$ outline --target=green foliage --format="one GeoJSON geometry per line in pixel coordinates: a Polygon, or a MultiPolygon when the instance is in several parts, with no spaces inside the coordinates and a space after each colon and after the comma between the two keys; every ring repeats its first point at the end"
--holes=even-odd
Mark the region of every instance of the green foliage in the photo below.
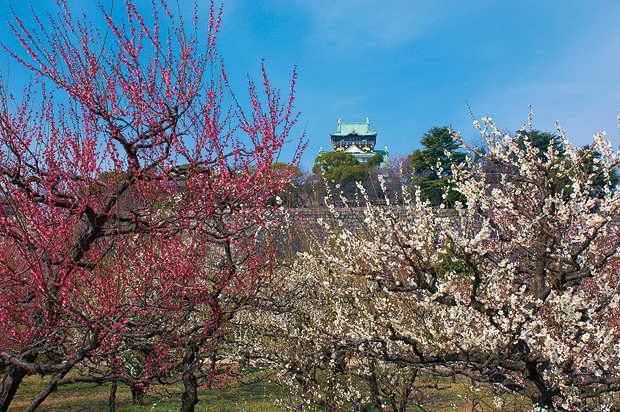
{"type": "Polygon", "coordinates": [[[420,188],[424,198],[429,200],[433,206],[437,206],[444,202],[443,195],[444,191],[448,190],[447,197],[447,201],[449,205],[453,205],[455,201],[462,200],[462,196],[453,190],[449,184],[448,179],[451,174],[451,165],[454,163],[458,164],[465,161],[466,154],[462,152],[458,152],[459,146],[454,140],[448,127],[434,127],[424,134],[421,142],[425,149],[421,150],[415,150],[412,154],[407,157],[414,170],[414,176],[411,180],[412,184],[420,188]],[[450,156],[445,155],[447,151],[450,156]]]}
{"type": "Polygon", "coordinates": [[[293,178],[301,176],[303,176],[303,174],[298,166],[294,165],[290,165],[286,163],[282,162],[276,162],[272,164],[271,163],[270,168],[271,170],[280,171],[285,171],[287,170],[291,172],[293,178]]]}
{"type": "Polygon", "coordinates": [[[322,174],[327,181],[333,181],[338,182],[344,185],[351,182],[360,181],[364,179],[366,173],[364,165],[359,162],[352,154],[344,152],[328,152],[315,158],[315,164],[311,171],[316,174],[322,174]]]}
{"type": "Polygon", "coordinates": [[[517,145],[523,150],[525,150],[525,135],[529,138],[533,148],[538,149],[539,155],[544,161],[548,161],[547,154],[551,146],[560,158],[564,156],[564,151],[559,136],[548,132],[544,132],[534,129],[528,132],[521,130],[515,132],[515,136],[517,137],[517,145]]]}
{"type": "Polygon", "coordinates": [[[98,178],[103,181],[109,184],[116,184],[121,181],[125,177],[125,173],[121,171],[105,171],[100,174],[98,178]]]}
{"type": "MultiPolygon", "coordinates": [[[[103,171],[98,177],[97,175],[97,180],[105,184],[109,185],[113,187],[117,186],[125,177],[125,173],[120,171],[103,171]]],[[[104,193],[105,191],[104,185],[98,184],[92,184],[88,189],[88,194],[93,195],[97,193],[104,193]]]]}
{"type": "MultiPolygon", "coordinates": [[[[285,173],[290,173],[289,179],[280,196],[283,204],[286,207],[296,207],[304,205],[305,190],[304,186],[305,182],[305,176],[298,166],[289,164],[282,162],[276,162],[270,165],[270,169],[271,169],[277,172],[285,173]]],[[[268,202],[273,206],[279,205],[275,197],[268,202]]]]}
{"type": "MultiPolygon", "coordinates": [[[[539,150],[538,156],[544,161],[547,161],[550,148],[552,148],[560,160],[565,159],[565,151],[559,136],[548,132],[542,132],[538,130],[532,130],[528,132],[522,131],[515,132],[517,139],[517,143],[522,150],[525,150],[525,135],[531,143],[532,147],[539,150]]],[[[596,175],[595,170],[600,161],[601,157],[601,152],[591,150],[589,145],[585,145],[582,149],[578,149],[578,153],[582,156],[581,167],[574,169],[572,173],[581,173],[596,176],[590,185],[593,195],[600,198],[605,190],[606,182],[606,176],[602,173],[596,175]]],[[[565,199],[572,193],[572,189],[569,185],[569,180],[566,176],[565,178],[558,180],[556,191],[563,190],[565,199]]],[[[617,173],[617,169],[609,169],[609,181],[611,185],[611,189],[615,188],[620,179],[617,173]]],[[[549,171],[550,175],[555,175],[555,169],[549,171]]]]}
{"type": "Polygon", "coordinates": [[[380,153],[375,153],[375,154],[372,158],[368,159],[367,164],[368,167],[378,167],[383,161],[383,155],[380,153]]]}
{"type": "MultiPolygon", "coordinates": [[[[596,176],[590,186],[592,195],[601,198],[605,195],[606,177],[600,166],[601,153],[597,151],[591,150],[589,145],[585,145],[581,151],[584,155],[582,162],[582,168],[587,174],[596,176]],[[599,171],[598,175],[595,171],[599,171]]],[[[609,176],[609,182],[613,191],[620,180],[620,177],[618,177],[617,168],[613,168],[608,170],[609,176]]]]}

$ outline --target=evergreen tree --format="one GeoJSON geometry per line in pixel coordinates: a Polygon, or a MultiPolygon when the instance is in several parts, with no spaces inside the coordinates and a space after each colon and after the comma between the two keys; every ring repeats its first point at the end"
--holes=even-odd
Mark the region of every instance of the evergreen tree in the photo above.
{"type": "Polygon", "coordinates": [[[375,155],[371,158],[369,158],[366,164],[368,168],[377,167],[383,162],[383,155],[380,153],[375,153],[375,155]]]}
{"type": "MultiPolygon", "coordinates": [[[[539,150],[539,157],[545,162],[548,160],[547,155],[551,146],[560,160],[565,158],[565,151],[559,136],[548,132],[542,132],[538,130],[532,130],[528,132],[522,131],[515,132],[517,139],[517,143],[521,149],[525,149],[525,145],[524,136],[528,138],[534,148],[539,150]]],[[[590,149],[589,144],[577,150],[583,157],[580,170],[575,169],[573,173],[585,173],[596,176],[594,172],[601,159],[601,153],[590,149]]],[[[590,185],[592,193],[598,197],[602,196],[602,192],[605,191],[605,177],[601,172],[590,185]]],[[[568,177],[559,180],[557,190],[562,190],[564,193],[564,197],[568,197],[572,192],[572,188],[568,185],[569,181],[568,177]]],[[[614,189],[620,179],[617,174],[617,169],[609,169],[611,189],[614,189]]],[[[548,171],[554,175],[555,169],[548,171]]]]}
{"type": "Polygon", "coordinates": [[[452,174],[451,165],[454,163],[458,164],[465,161],[466,154],[458,151],[459,145],[454,141],[452,136],[448,127],[434,127],[424,134],[421,143],[425,148],[422,150],[416,150],[407,157],[414,170],[414,175],[411,181],[413,185],[420,187],[423,197],[431,202],[432,205],[437,206],[443,203],[443,193],[447,190],[447,202],[449,206],[453,205],[455,201],[461,200],[462,196],[458,192],[452,191],[448,183],[448,177],[452,174]],[[450,155],[446,156],[447,151],[450,155]]]}
{"type": "MultiPolygon", "coordinates": [[[[305,205],[307,194],[305,191],[306,176],[297,165],[292,165],[282,162],[274,162],[269,168],[283,174],[285,173],[290,174],[287,183],[280,195],[281,202],[286,207],[301,207],[305,205]]],[[[269,205],[279,205],[276,196],[269,201],[269,205]]]]}
{"type": "Polygon", "coordinates": [[[589,145],[585,145],[581,151],[585,154],[584,158],[582,161],[583,172],[592,175],[596,176],[591,185],[591,194],[601,199],[605,194],[606,189],[605,186],[606,185],[605,176],[602,170],[607,170],[609,174],[609,182],[611,186],[610,190],[614,190],[620,180],[617,172],[617,168],[608,169],[601,167],[601,153],[595,150],[591,150],[589,145]],[[595,175],[595,171],[600,173],[595,175]]]}
{"type": "Polygon", "coordinates": [[[344,152],[328,152],[315,158],[315,164],[311,171],[316,174],[322,174],[327,181],[333,181],[345,185],[352,182],[363,180],[366,173],[364,165],[359,162],[352,154],[344,152]]]}
{"type": "Polygon", "coordinates": [[[532,147],[539,150],[539,156],[545,161],[547,161],[547,154],[551,146],[560,158],[564,156],[564,150],[558,135],[548,132],[544,132],[534,129],[528,132],[523,130],[516,131],[515,134],[518,146],[523,150],[525,149],[525,137],[527,136],[532,145],[532,147]]]}

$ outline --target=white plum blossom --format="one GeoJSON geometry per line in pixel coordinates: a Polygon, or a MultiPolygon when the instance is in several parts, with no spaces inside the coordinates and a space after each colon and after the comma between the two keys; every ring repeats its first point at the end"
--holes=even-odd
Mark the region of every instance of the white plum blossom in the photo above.
{"type": "MultiPolygon", "coordinates": [[[[360,184],[360,196],[367,200],[361,209],[338,210],[328,201],[329,216],[321,220],[320,230],[304,232],[307,252],[297,255],[293,264],[287,267],[281,293],[271,302],[279,310],[258,312],[265,323],[282,337],[282,344],[268,351],[272,366],[282,362],[281,376],[296,403],[318,409],[351,410],[352,405],[390,405],[388,398],[371,391],[376,384],[405,403],[414,401],[385,380],[413,383],[417,372],[446,376],[457,374],[476,381],[490,383],[527,396],[539,410],[585,410],[593,397],[603,409],[608,407],[606,395],[620,390],[620,263],[618,252],[620,244],[619,191],[613,189],[612,177],[620,159],[602,135],[596,135],[590,147],[577,149],[560,133],[561,151],[551,148],[544,157],[523,132],[523,141],[501,133],[489,117],[473,123],[486,141],[487,152],[475,151],[455,133],[454,138],[481,160],[452,168],[451,184],[466,200],[452,209],[430,207],[416,187],[403,187],[401,202],[391,193],[382,205],[372,205],[360,184]],[[357,214],[356,224],[344,222],[346,215],[357,214]],[[586,159],[596,159],[595,167],[587,168],[586,159]],[[592,190],[593,182],[603,180],[599,190],[592,190]]],[[[495,398],[494,405],[501,409],[503,400],[495,398]]]]}

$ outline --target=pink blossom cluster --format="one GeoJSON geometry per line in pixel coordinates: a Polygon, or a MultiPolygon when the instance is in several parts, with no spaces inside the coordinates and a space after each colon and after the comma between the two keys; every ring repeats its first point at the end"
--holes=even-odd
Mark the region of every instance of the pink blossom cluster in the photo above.
{"type": "MultiPolygon", "coordinates": [[[[273,235],[262,229],[282,219],[269,201],[284,188],[291,172],[272,168],[297,118],[292,110],[296,77],[294,70],[290,91],[284,102],[262,69],[262,95],[251,80],[249,84],[250,111],[247,115],[230,91],[222,60],[214,46],[221,18],[211,3],[206,39],[198,36],[196,13],[189,27],[164,4],[153,3],[152,17],[143,16],[131,1],[126,2],[126,19],[118,22],[102,9],[106,29],[101,33],[91,19],[73,17],[65,0],[59,0],[60,12],[54,20],[37,20],[37,30],[28,30],[17,16],[12,27],[24,49],[7,51],[36,76],[19,100],[11,96],[5,84],[0,84],[4,106],[0,116],[0,325],[0,371],[4,371],[0,403],[5,411],[26,372],[52,376],[47,386],[36,396],[27,410],[34,410],[54,388],[67,383],[121,381],[135,387],[182,379],[188,394],[195,394],[196,382],[212,379],[221,371],[216,364],[204,368],[203,360],[217,352],[218,343],[237,310],[273,277],[275,252],[273,235]]],[[[299,162],[302,143],[291,164],[299,162]]],[[[189,396],[188,411],[198,399],[189,396]]]]}

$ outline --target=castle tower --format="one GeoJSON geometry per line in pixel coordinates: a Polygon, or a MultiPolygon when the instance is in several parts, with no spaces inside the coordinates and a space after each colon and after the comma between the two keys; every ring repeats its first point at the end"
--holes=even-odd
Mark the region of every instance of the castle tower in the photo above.
{"type": "MultiPolygon", "coordinates": [[[[365,163],[377,153],[379,153],[383,156],[383,160],[379,167],[386,167],[387,165],[389,156],[387,147],[383,150],[374,150],[377,136],[377,132],[370,132],[369,120],[367,117],[366,122],[358,123],[345,123],[338,119],[337,133],[330,133],[331,140],[334,151],[342,151],[352,154],[360,163],[365,163]]],[[[324,154],[322,147],[319,155],[324,154]]]]}

